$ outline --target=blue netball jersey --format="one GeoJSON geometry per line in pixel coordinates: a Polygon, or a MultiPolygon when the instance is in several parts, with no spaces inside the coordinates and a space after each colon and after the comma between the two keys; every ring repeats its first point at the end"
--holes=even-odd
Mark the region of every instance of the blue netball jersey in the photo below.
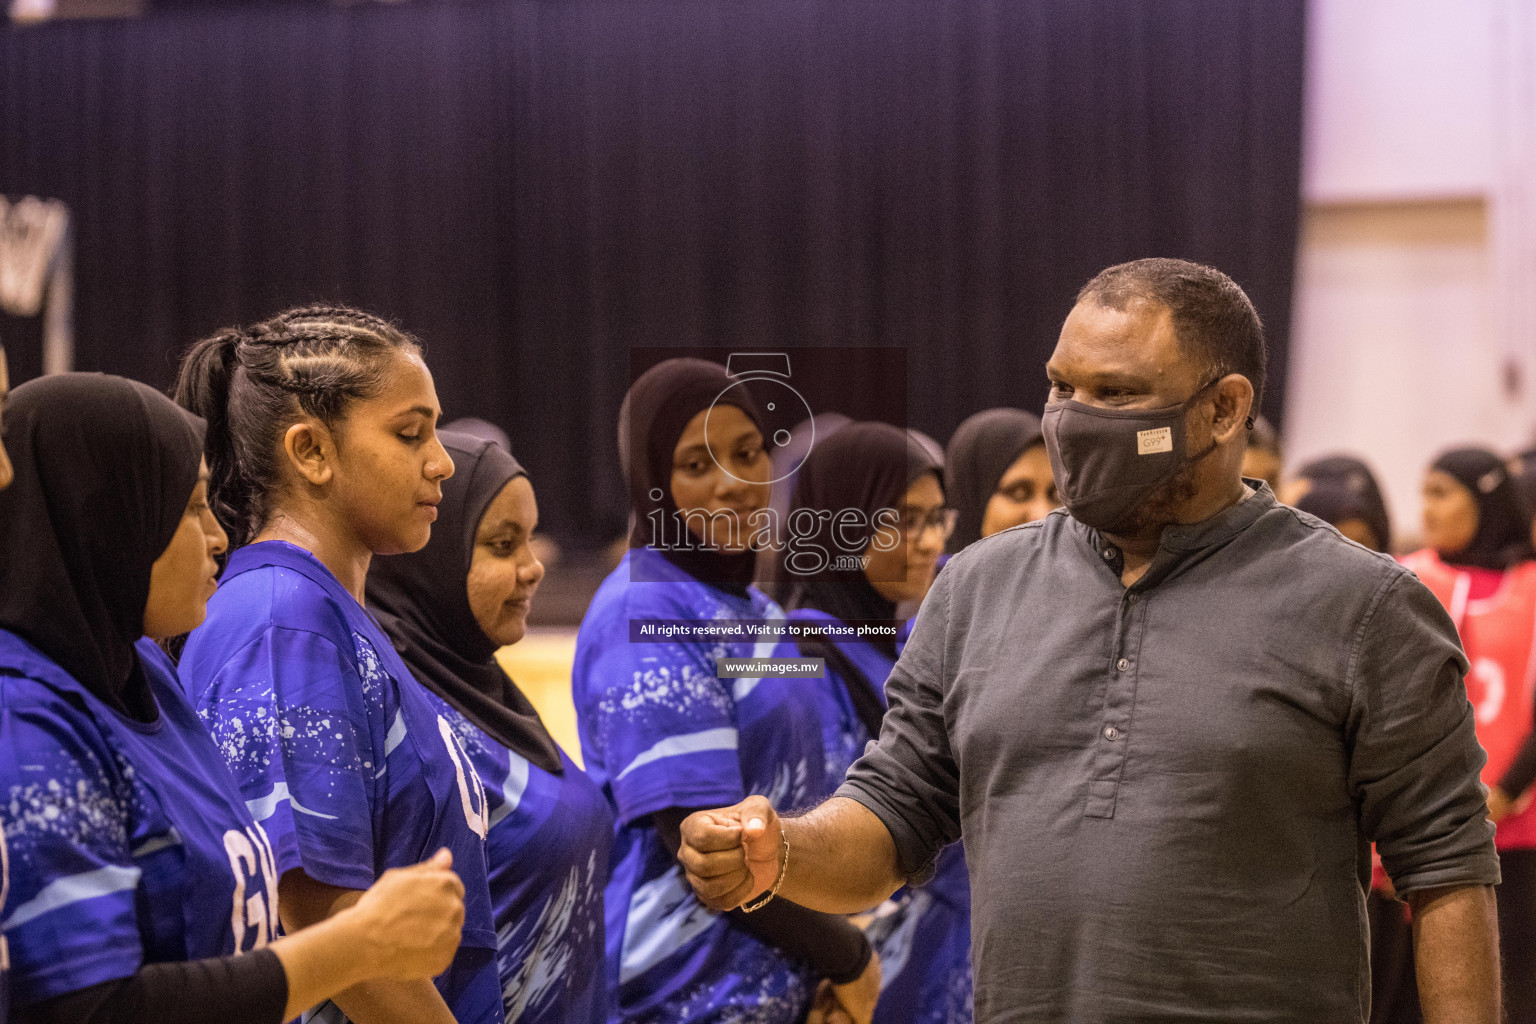
{"type": "Polygon", "coordinates": [[[826,789],[816,681],[803,679],[717,679],[714,664],[718,657],[796,656],[790,645],[769,643],[630,643],[630,619],[782,619],[781,609],[754,588],[742,599],[696,581],[651,549],[633,549],[598,590],[579,632],[572,682],[587,769],[617,807],[619,825],[607,895],[607,955],[610,983],[618,986],[614,1021],[644,1020],[649,1024],[752,1021],[756,1024],[800,1024],[808,1009],[815,978],[807,964],[788,958],[697,901],[679,866],[649,822],[649,815],[668,808],[700,808],[732,805],[750,794],[766,795],[779,809],[804,809],[826,789]],[[630,583],[632,561],[637,578],[661,582],[630,583]]]}
{"type": "MultiPolygon", "coordinates": [[[[294,867],[326,885],[365,890],[387,869],[415,864],[443,846],[452,850],[455,870],[464,883],[466,912],[462,943],[452,965],[435,983],[460,1024],[502,1021],[484,846],[487,820],[486,795],[456,735],[409,672],[375,621],[312,554],[285,542],[268,540],[233,552],[202,626],[191,634],[182,655],[181,675],[253,815],[271,837],[278,877],[294,867]]],[[[345,1019],[332,1003],[305,1017],[326,1022],[345,1019]]]]}
{"type": "Polygon", "coordinates": [[[604,966],[603,887],[607,879],[614,816],[600,788],[562,752],[563,774],[550,774],[494,740],[435,693],[427,691],[428,699],[453,730],[485,788],[489,830],[485,846],[497,937],[502,1000],[507,1024],[603,1024],[609,1011],[604,966]]]}
{"type": "Polygon", "coordinates": [[[95,698],[65,671],[19,636],[0,628],[0,800],[8,849],[9,889],[0,926],[9,949],[11,997],[19,1007],[134,974],[145,963],[184,961],[242,953],[267,945],[277,929],[276,876],[272,850],[182,691],[169,660],[147,639],[137,643],[138,654],[161,714],[150,724],[127,719],[95,698]]]}
{"type": "MultiPolygon", "coordinates": [[[[941,853],[933,880],[918,889],[905,888],[882,908],[865,932],[882,960],[882,991],[874,1016],[875,1024],[969,1024],[973,1020],[969,880],[961,844],[953,844],[941,853]]],[[[871,738],[849,698],[846,683],[829,664],[823,692],[823,730],[828,788],[823,797],[830,797],[871,738]]],[[[895,662],[868,642],[855,641],[841,644],[838,648],[878,689],[884,700],[884,684],[895,662]]],[[[839,620],[815,609],[798,609],[790,613],[790,619],[834,623],[839,620]]]]}

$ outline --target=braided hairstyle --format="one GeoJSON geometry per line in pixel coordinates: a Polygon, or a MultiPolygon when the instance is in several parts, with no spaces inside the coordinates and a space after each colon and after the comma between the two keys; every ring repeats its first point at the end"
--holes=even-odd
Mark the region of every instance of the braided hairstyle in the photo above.
{"type": "Polygon", "coordinates": [[[210,470],[209,503],[230,538],[230,549],[249,543],[265,526],[271,514],[271,499],[281,481],[282,439],[288,427],[307,415],[332,428],[345,418],[353,402],[376,396],[383,388],[391,355],[398,351],[419,355],[422,346],[414,337],[379,317],[349,307],[309,306],[289,310],[250,328],[228,327],[195,343],[183,357],[175,389],[176,402],[207,421],[207,458],[210,470]]]}

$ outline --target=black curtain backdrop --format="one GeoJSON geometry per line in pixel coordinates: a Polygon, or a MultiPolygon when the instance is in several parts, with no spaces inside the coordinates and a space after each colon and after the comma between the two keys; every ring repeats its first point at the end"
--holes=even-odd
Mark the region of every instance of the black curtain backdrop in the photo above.
{"type": "MultiPolygon", "coordinates": [[[[200,334],[305,301],[340,300],[392,315],[424,338],[447,415],[478,415],[506,426],[537,484],[544,524],[558,536],[596,540],[621,533],[624,512],[613,436],[633,346],[888,346],[907,350],[910,423],[943,440],[965,415],[994,404],[1041,406],[1044,363],[1075,290],[1101,267],[1140,255],[1177,255],[1217,264],[1247,288],[1269,327],[1272,372],[1264,410],[1277,421],[1283,395],[1298,208],[1304,0],[525,0],[351,8],[251,7],[5,30],[0,37],[0,190],[63,198],[77,213],[77,364],[168,385],[179,350],[200,334]]],[[[37,372],[34,354],[12,350],[16,380],[37,372]]]]}

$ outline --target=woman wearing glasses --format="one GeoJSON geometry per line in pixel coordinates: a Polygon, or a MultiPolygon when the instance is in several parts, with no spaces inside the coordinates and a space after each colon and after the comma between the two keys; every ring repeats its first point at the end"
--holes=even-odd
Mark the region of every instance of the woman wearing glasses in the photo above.
{"type": "MultiPolygon", "coordinates": [[[[814,543],[803,550],[827,557],[786,558],[786,575],[792,582],[790,619],[833,627],[894,620],[899,603],[920,602],[931,588],[947,538],[954,530],[957,513],[946,506],[940,466],[906,431],[884,422],[850,424],[812,450],[800,470],[789,526],[796,533],[813,532],[814,543]]],[[[882,960],[884,982],[873,1020],[882,1024],[960,1024],[972,1020],[968,878],[961,848],[957,843],[940,856],[934,880],[921,888],[903,890],[881,909],[867,931],[882,960]]],[[[827,703],[823,730],[829,795],[880,728],[885,707],[884,684],[898,657],[897,637],[870,630],[862,638],[800,641],[801,655],[826,659],[827,703]]]]}
{"type": "Polygon", "coordinates": [[[959,511],[956,525],[946,549],[953,554],[981,539],[1011,527],[1042,519],[1060,505],[1038,415],[1017,409],[1002,407],[977,412],[959,425],[947,446],[944,474],[947,499],[959,511]]]}

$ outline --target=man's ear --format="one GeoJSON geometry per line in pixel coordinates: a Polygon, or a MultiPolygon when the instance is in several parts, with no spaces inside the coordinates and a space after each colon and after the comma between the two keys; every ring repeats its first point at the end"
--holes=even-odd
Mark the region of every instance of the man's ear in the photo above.
{"type": "Polygon", "coordinates": [[[319,421],[306,418],[291,425],[284,434],[283,441],[284,452],[290,464],[303,480],[312,486],[324,486],[333,478],[336,460],[336,450],[331,432],[319,421]]]}
{"type": "Polygon", "coordinates": [[[1215,412],[1212,428],[1214,441],[1219,444],[1226,444],[1240,432],[1246,433],[1253,408],[1254,392],[1252,384],[1244,375],[1233,373],[1226,376],[1217,383],[1213,392],[1213,401],[1215,412]]]}

